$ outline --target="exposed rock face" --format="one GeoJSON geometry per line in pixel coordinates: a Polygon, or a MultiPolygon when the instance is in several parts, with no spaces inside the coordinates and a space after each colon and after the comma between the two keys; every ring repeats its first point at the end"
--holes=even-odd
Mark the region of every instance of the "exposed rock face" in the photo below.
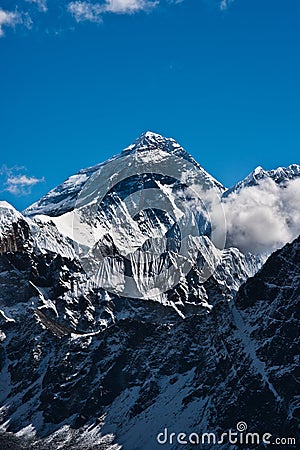
{"type": "Polygon", "coordinates": [[[30,228],[25,218],[19,213],[10,205],[6,202],[0,202],[0,254],[9,253],[20,252],[24,252],[28,251],[32,244],[32,240],[30,238],[30,228]]]}
{"type": "MultiPolygon", "coordinates": [[[[168,428],[169,433],[213,432],[219,436],[243,421],[247,423],[249,431],[281,437],[299,437],[299,352],[300,238],[273,254],[257,274],[261,261],[256,257],[233,248],[219,250],[213,247],[207,233],[204,242],[212,258],[219,260],[216,269],[208,279],[203,280],[197,263],[181,282],[158,298],[130,298],[109,292],[91,282],[76,254],[69,230],[70,213],[74,210],[78,193],[86,179],[98,169],[93,167],[79,173],[26,211],[31,217],[23,216],[7,204],[0,204],[0,342],[0,419],[1,423],[0,448],[53,450],[58,448],[96,450],[153,450],[164,447],[157,442],[157,434],[168,428]]],[[[159,145],[193,164],[197,164],[175,141],[147,134],[122,153],[154,151],[159,145]]],[[[139,217],[140,223],[151,236],[165,225],[162,217],[150,215],[139,217]]],[[[116,252],[118,242],[106,234],[100,243],[104,252],[116,252]]],[[[234,449],[233,444],[225,442],[221,444],[206,444],[203,448],[234,449]]],[[[206,180],[222,193],[225,189],[209,175],[203,174],[206,180]]],[[[129,183],[118,186],[118,202],[129,187],[129,183]]],[[[175,441],[165,447],[174,450],[182,446],[175,441]]],[[[244,448],[265,448],[259,443],[244,448]]],[[[159,186],[163,189],[169,182],[166,178],[159,186]]],[[[172,242],[176,246],[176,232],[172,242]]]]}
{"type": "Polygon", "coordinates": [[[291,244],[288,244],[281,250],[274,253],[256,276],[250,279],[241,288],[236,299],[236,305],[245,321],[245,325],[249,331],[249,337],[255,342],[254,349],[257,356],[263,363],[266,372],[268,376],[269,383],[273,385],[277,393],[280,403],[288,413],[287,422],[295,426],[299,426],[300,410],[299,396],[300,392],[299,341],[300,332],[299,328],[300,308],[300,237],[291,244]]]}
{"type": "Polygon", "coordinates": [[[29,242],[30,232],[28,224],[23,220],[12,223],[11,229],[1,238],[0,243],[0,253],[2,254],[10,252],[12,253],[17,252],[22,252],[27,250],[29,242]]]}

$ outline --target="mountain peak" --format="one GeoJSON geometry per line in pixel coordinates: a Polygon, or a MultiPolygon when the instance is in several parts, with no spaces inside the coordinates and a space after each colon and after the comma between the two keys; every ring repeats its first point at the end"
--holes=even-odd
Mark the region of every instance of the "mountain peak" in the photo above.
{"type": "Polygon", "coordinates": [[[232,187],[225,191],[222,197],[227,197],[233,192],[238,192],[242,189],[246,187],[256,186],[260,184],[263,180],[270,179],[274,181],[279,187],[285,187],[290,181],[295,179],[300,178],[300,165],[296,164],[292,164],[286,167],[279,167],[275,169],[267,170],[264,169],[260,166],[257,167],[248,175],[241,181],[240,181],[232,187]]]}
{"type": "Polygon", "coordinates": [[[279,184],[284,181],[300,177],[300,166],[296,164],[292,164],[286,167],[279,167],[275,169],[268,170],[264,170],[261,166],[256,167],[253,172],[250,173],[246,179],[253,179],[259,178],[257,179],[268,178],[272,178],[275,182],[279,184]]]}
{"type": "MultiPolygon", "coordinates": [[[[127,147],[122,151],[121,156],[125,156],[125,155],[143,152],[152,152],[154,157],[154,153],[159,152],[163,152],[168,153],[173,156],[179,158],[183,159],[189,162],[201,170],[203,170],[201,166],[196,161],[174,138],[166,137],[154,132],[150,131],[146,131],[139,136],[132,144],[127,147]]],[[[222,190],[223,189],[222,185],[215,180],[214,180],[219,186],[222,190]]]]}
{"type": "Polygon", "coordinates": [[[146,131],[139,136],[132,144],[127,147],[122,151],[122,155],[127,154],[131,152],[138,151],[142,151],[146,150],[149,151],[159,149],[157,148],[170,152],[174,152],[174,149],[179,149],[191,158],[191,157],[187,152],[183,150],[181,146],[172,138],[165,137],[160,134],[150,131],[146,131]]]}
{"type": "Polygon", "coordinates": [[[162,136],[162,135],[152,131],[148,130],[140,135],[140,136],[136,141],[143,139],[155,140],[156,139],[166,139],[166,138],[162,136]]]}
{"type": "Polygon", "coordinates": [[[123,160],[128,156],[138,154],[145,156],[155,164],[159,164],[162,154],[166,158],[166,153],[178,160],[183,160],[187,161],[199,170],[207,181],[208,185],[216,188],[218,192],[223,192],[225,187],[205,171],[183,147],[172,138],[168,138],[151,131],[146,131],[139,136],[131,145],[127,147],[120,153],[106,161],[95,166],[80,170],[77,174],[73,175],[66,180],[24,211],[25,216],[33,216],[39,214],[45,214],[51,216],[58,216],[70,211],[75,207],[78,195],[89,178],[100,169],[112,163],[115,165],[115,169],[117,173],[124,169],[124,165],[128,164],[123,160]],[[143,154],[149,152],[149,156],[143,154]]]}
{"type": "Polygon", "coordinates": [[[11,204],[6,201],[0,201],[0,206],[1,210],[2,208],[11,210],[15,210],[15,209],[11,204]]]}
{"type": "Polygon", "coordinates": [[[264,168],[263,170],[262,166],[257,166],[252,173],[253,175],[257,175],[262,172],[264,172],[264,168]]]}

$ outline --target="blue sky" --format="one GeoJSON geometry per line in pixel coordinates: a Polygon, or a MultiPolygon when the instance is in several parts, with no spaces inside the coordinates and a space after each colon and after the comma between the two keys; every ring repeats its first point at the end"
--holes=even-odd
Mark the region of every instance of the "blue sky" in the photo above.
{"type": "Polygon", "coordinates": [[[81,168],[96,164],[119,152],[144,131],[151,130],[177,139],[205,169],[229,187],[259,165],[267,169],[299,162],[300,130],[300,0],[237,0],[233,1],[205,0],[161,1],[135,0],[101,0],[88,2],[48,0],[0,0],[0,142],[1,156],[0,167],[1,197],[22,209],[81,168]]]}

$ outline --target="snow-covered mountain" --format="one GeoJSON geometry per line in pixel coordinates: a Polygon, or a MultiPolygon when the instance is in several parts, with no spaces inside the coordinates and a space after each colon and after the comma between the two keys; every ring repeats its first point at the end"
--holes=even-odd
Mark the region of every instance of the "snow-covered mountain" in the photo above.
{"type": "MultiPolygon", "coordinates": [[[[260,257],[231,247],[224,248],[215,230],[222,222],[216,202],[227,190],[200,166],[174,141],[148,131],[120,154],[108,161],[71,177],[21,214],[4,201],[0,203],[0,448],[49,450],[53,449],[154,450],[162,447],[155,437],[167,427],[170,432],[225,432],[241,421],[246,421],[250,430],[284,436],[296,436],[299,424],[298,383],[297,364],[299,331],[297,325],[299,294],[299,239],[271,256],[262,268],[260,257]],[[179,278],[169,289],[158,291],[157,295],[147,295],[147,277],[160,275],[162,268],[177,264],[185,229],[193,234],[188,251],[196,247],[197,257],[187,272],[178,265],[179,278]],[[135,281],[136,295],[131,296],[113,286],[106,288],[104,281],[108,279],[123,287],[123,274],[135,281]],[[93,257],[106,270],[96,279],[91,276],[90,265],[94,270],[93,257]],[[190,220],[182,221],[182,210],[190,220]]],[[[221,444],[204,448],[232,449],[232,444],[221,444]]],[[[174,450],[182,447],[175,442],[165,447],[174,450]]]]}
{"type": "MultiPolygon", "coordinates": [[[[162,155],[169,155],[187,163],[186,174],[193,166],[200,177],[202,185],[206,185],[216,196],[220,196],[225,215],[226,225],[223,217],[219,227],[227,230],[227,247],[236,247],[244,253],[255,253],[265,260],[272,252],[298,236],[300,232],[300,219],[297,213],[300,209],[300,165],[293,164],[286,168],[280,167],[273,170],[265,170],[259,166],[243,180],[228,189],[210,175],[174,140],[151,132],[145,132],[135,142],[120,153],[106,162],[80,171],[52,190],[45,196],[24,211],[25,217],[35,217],[40,214],[51,218],[61,233],[72,239],[74,238],[74,210],[78,209],[78,204],[82,199],[81,192],[100,171],[104,174],[102,185],[103,189],[107,181],[106,172],[110,166],[117,173],[121,173],[123,179],[133,174],[130,161],[141,159],[145,161],[148,157],[148,165],[153,171],[153,162],[160,168],[162,155]],[[273,230],[269,234],[270,226],[273,230]]],[[[85,243],[89,239],[88,235],[107,234],[107,220],[98,216],[98,226],[102,220],[102,226],[96,231],[90,221],[86,220],[87,228],[83,231],[82,224],[77,234],[77,239],[82,232],[85,243]]],[[[132,188],[131,183],[136,184],[135,189],[140,189],[139,184],[147,188],[147,180],[136,177],[130,179],[126,186],[120,183],[118,193],[114,184],[114,195],[129,193],[132,188]]],[[[170,179],[152,176],[152,187],[158,187],[157,183],[161,182],[166,187],[170,186],[170,179]]],[[[221,217],[218,200],[217,207],[214,213],[217,218],[221,217]]],[[[87,205],[94,217],[96,205],[87,205]]],[[[128,246],[128,232],[122,227],[126,240],[128,246]]],[[[119,229],[119,243],[125,237],[119,229]]],[[[184,166],[182,162],[180,171],[184,172],[184,166]]],[[[120,211],[116,214],[119,218],[120,211]]]]}
{"type": "Polygon", "coordinates": [[[104,163],[80,172],[70,178],[39,201],[24,211],[24,215],[36,223],[55,224],[59,232],[74,243],[81,263],[92,279],[105,289],[126,297],[153,297],[162,301],[169,301],[160,296],[183,280],[196,261],[198,250],[202,249],[205,261],[202,262],[202,273],[212,271],[222,256],[221,252],[225,242],[225,220],[219,200],[225,188],[211,176],[175,141],[147,131],[122,153],[104,163]],[[212,203],[217,210],[219,223],[216,227],[212,222],[209,208],[212,203]],[[141,272],[149,274],[141,276],[141,272]]]}
{"type": "MultiPolygon", "coordinates": [[[[36,254],[39,258],[49,254],[69,259],[77,267],[82,267],[81,274],[76,275],[76,295],[90,295],[91,291],[104,288],[106,298],[127,297],[141,297],[158,302],[166,307],[170,306],[175,312],[183,317],[197,311],[209,311],[214,303],[214,295],[208,292],[205,286],[204,268],[224,296],[229,299],[243,282],[257,271],[261,263],[259,258],[250,254],[243,254],[234,248],[218,249],[211,240],[211,225],[200,209],[198,200],[193,193],[199,183],[201,194],[214,190],[216,196],[221,195],[225,188],[211,176],[175,141],[147,131],[135,142],[109,161],[79,172],[26,210],[22,215],[7,204],[1,210],[10,211],[12,231],[18,222],[27,233],[25,240],[28,252],[36,254]],[[197,208],[195,216],[203,238],[196,233],[192,243],[202,255],[185,275],[179,266],[173,280],[170,271],[165,272],[172,283],[169,289],[158,291],[157,295],[149,295],[146,276],[140,276],[141,261],[144,271],[159,274],[163,265],[174,264],[178,249],[178,243],[183,230],[174,227],[173,210],[165,211],[176,201],[176,196],[184,200],[190,210],[197,208]],[[155,189],[154,205],[149,213],[136,209],[134,221],[125,196],[155,189]],[[127,270],[130,261],[135,288],[127,293],[113,289],[106,289],[107,280],[117,279],[116,284],[122,288],[123,271],[127,270]],[[97,259],[97,252],[109,252],[109,257],[105,259],[102,270],[96,281],[92,279],[82,254],[90,241],[88,265],[103,263],[97,259]],[[156,250],[167,235],[167,246],[156,267],[147,252],[147,246],[154,244],[156,250]],[[146,257],[138,253],[139,264],[134,258],[128,262],[128,252],[132,248],[136,256],[136,246],[146,247],[146,257]],[[99,208],[99,186],[104,185],[108,193],[105,198],[105,211],[99,208]],[[164,211],[158,210],[161,191],[167,198],[168,204],[163,203],[164,211]],[[193,178],[193,190],[186,189],[187,177],[193,178]],[[106,187],[112,178],[113,189],[106,187]],[[89,192],[85,200],[84,185],[89,192]],[[128,168],[137,161],[138,167],[128,168]],[[115,174],[122,175],[120,180],[116,179],[115,174]],[[175,161],[175,167],[170,172],[170,167],[175,161]],[[116,269],[121,273],[116,278],[116,269]],[[107,226],[110,220],[114,226],[107,226]]],[[[81,323],[69,306],[66,313],[64,304],[73,304],[75,281],[65,284],[64,302],[54,298],[52,302],[56,311],[56,300],[61,303],[63,321],[76,329],[81,323]]],[[[93,331],[114,320],[114,316],[98,320],[94,313],[88,317],[91,323],[89,331],[93,331]]],[[[52,288],[50,280],[48,289],[52,288]]],[[[142,203],[138,196],[138,204],[142,203]]]]}
{"type": "Polygon", "coordinates": [[[124,170],[124,157],[141,152],[151,153],[151,159],[159,158],[159,152],[165,152],[169,154],[185,160],[189,162],[199,169],[209,184],[213,186],[221,192],[225,190],[222,184],[216,180],[206,172],[201,167],[173,138],[166,138],[158,134],[149,131],[142,134],[133,144],[126,148],[119,154],[113,157],[107,161],[98,165],[85,169],[81,170],[76,174],[70,177],[63,183],[49,192],[49,193],[24,211],[25,216],[31,216],[39,214],[43,214],[51,216],[59,216],[66,212],[72,211],[76,205],[77,198],[80,191],[91,176],[100,169],[107,167],[112,161],[116,161],[115,169],[124,170]]]}
{"type": "Polygon", "coordinates": [[[240,181],[230,188],[223,193],[223,197],[227,197],[231,194],[235,192],[239,192],[243,189],[247,187],[255,186],[259,186],[262,181],[269,179],[273,180],[279,187],[283,188],[287,187],[288,183],[292,180],[299,179],[300,177],[300,166],[297,164],[293,164],[287,167],[279,167],[276,169],[269,170],[265,170],[260,166],[256,167],[246,178],[240,181]]]}

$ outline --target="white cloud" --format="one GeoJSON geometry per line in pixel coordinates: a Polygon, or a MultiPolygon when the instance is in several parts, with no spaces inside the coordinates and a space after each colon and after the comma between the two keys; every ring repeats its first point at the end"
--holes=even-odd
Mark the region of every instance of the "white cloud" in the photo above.
{"type": "Polygon", "coordinates": [[[88,1],[81,1],[77,0],[77,1],[70,2],[67,6],[67,10],[70,12],[77,22],[87,21],[99,23],[102,21],[102,15],[106,13],[125,14],[133,14],[140,11],[148,11],[152,9],[159,4],[159,0],[107,0],[103,3],[92,3],[88,1]]]}
{"type": "Polygon", "coordinates": [[[221,0],[220,5],[220,9],[223,11],[227,10],[229,8],[230,4],[231,4],[235,1],[233,0],[221,0]]]}
{"type": "Polygon", "coordinates": [[[269,254],[300,235],[300,179],[291,180],[285,188],[279,186],[271,179],[266,179],[261,181],[259,186],[252,186],[244,188],[238,193],[234,192],[225,199],[223,204],[227,223],[227,227],[228,245],[236,247],[245,252],[249,251],[254,253],[263,254],[269,254]]]}
{"type": "Polygon", "coordinates": [[[9,11],[6,11],[0,8],[0,36],[4,36],[4,32],[3,27],[13,27],[18,23],[22,22],[21,16],[17,11],[13,12],[9,11]]]}
{"type": "Polygon", "coordinates": [[[151,0],[153,1],[145,0],[107,0],[103,6],[105,12],[117,13],[122,14],[132,14],[136,12],[143,11],[147,11],[152,9],[159,4],[159,0],[151,0]]]}
{"type": "Polygon", "coordinates": [[[46,12],[48,11],[47,0],[25,0],[29,3],[31,3],[36,4],[40,12],[46,12]]]}
{"type": "MultiPolygon", "coordinates": [[[[53,1],[43,0],[21,0],[16,7],[14,11],[9,11],[5,10],[0,7],[0,37],[4,35],[4,27],[15,27],[15,25],[22,25],[27,28],[34,28],[35,23],[39,30],[44,25],[41,25],[42,20],[41,15],[48,17],[47,13],[51,14],[52,18],[56,17],[56,21],[61,21],[65,19],[67,14],[70,14],[74,18],[76,22],[81,22],[85,21],[89,22],[98,23],[102,23],[102,17],[106,14],[118,14],[129,15],[141,12],[150,12],[161,4],[178,5],[186,0],[70,0],[53,1]],[[63,9],[68,12],[65,14],[62,13],[63,9]]],[[[217,0],[215,3],[222,11],[226,10],[235,0],[217,0]]],[[[54,24],[55,29],[57,25],[54,24]]]]}
{"type": "Polygon", "coordinates": [[[97,3],[93,4],[89,2],[81,1],[77,1],[73,2],[70,2],[67,6],[68,11],[70,12],[77,22],[88,21],[98,23],[102,22],[101,16],[103,9],[101,5],[97,3]]]}
{"type": "Polygon", "coordinates": [[[1,192],[8,192],[13,195],[20,196],[29,195],[33,186],[45,181],[44,177],[40,178],[35,177],[24,174],[25,168],[23,167],[14,167],[10,168],[4,165],[0,169],[0,178],[1,192]]]}

